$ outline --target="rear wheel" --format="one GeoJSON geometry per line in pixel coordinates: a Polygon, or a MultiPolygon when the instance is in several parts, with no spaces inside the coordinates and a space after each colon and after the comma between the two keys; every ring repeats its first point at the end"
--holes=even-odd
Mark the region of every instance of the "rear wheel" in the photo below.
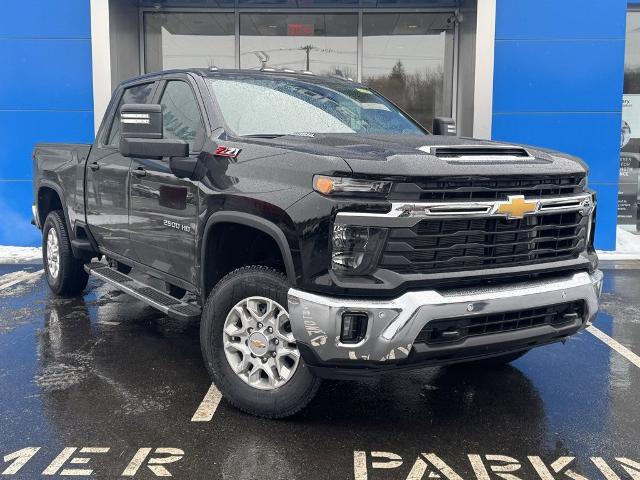
{"type": "Polygon", "coordinates": [[[286,306],[288,286],[285,276],[277,271],[261,266],[252,266],[239,269],[224,277],[209,296],[203,312],[201,324],[201,345],[206,364],[215,384],[228,401],[238,408],[254,415],[270,418],[282,418],[295,414],[309,403],[319,388],[320,380],[309,371],[300,355],[292,333],[286,306]]]}
{"type": "Polygon", "coordinates": [[[43,229],[43,259],[48,285],[55,294],[66,296],[74,296],[80,294],[86,287],[88,280],[88,275],[83,268],[83,262],[74,257],[71,247],[63,212],[57,209],[49,213],[45,221],[43,229]]]}

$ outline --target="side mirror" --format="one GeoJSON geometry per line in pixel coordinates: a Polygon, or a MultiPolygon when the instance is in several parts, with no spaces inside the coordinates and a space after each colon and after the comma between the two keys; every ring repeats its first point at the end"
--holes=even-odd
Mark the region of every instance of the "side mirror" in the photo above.
{"type": "Polygon", "coordinates": [[[189,153],[189,145],[186,141],[175,139],[163,139],[163,129],[162,106],[158,104],[124,104],[120,110],[121,133],[119,150],[121,154],[126,157],[160,158],[167,157],[187,157],[189,153]]]}
{"type": "Polygon", "coordinates": [[[441,117],[436,117],[433,121],[433,125],[432,132],[434,135],[451,136],[457,136],[457,128],[455,120],[451,118],[441,117]]]}

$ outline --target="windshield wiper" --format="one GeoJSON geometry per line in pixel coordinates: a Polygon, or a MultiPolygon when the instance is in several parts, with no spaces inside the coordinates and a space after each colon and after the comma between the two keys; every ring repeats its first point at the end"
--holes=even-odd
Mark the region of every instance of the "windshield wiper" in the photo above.
{"type": "Polygon", "coordinates": [[[241,135],[241,137],[258,138],[276,138],[285,136],[285,134],[249,134],[247,135],[241,135]]]}

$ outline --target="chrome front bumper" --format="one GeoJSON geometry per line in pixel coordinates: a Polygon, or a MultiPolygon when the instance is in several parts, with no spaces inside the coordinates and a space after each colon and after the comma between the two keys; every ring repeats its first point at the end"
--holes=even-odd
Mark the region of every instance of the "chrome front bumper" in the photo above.
{"type": "MultiPolygon", "coordinates": [[[[581,272],[553,279],[496,286],[442,290],[411,291],[391,300],[356,300],[321,296],[291,288],[288,293],[289,312],[293,333],[297,342],[304,345],[306,350],[310,349],[321,363],[334,364],[391,363],[407,358],[412,350],[414,340],[425,325],[432,320],[512,311],[581,300],[586,304],[585,318],[579,320],[582,324],[576,328],[582,328],[590,324],[597,313],[603,278],[602,272],[598,270],[592,274],[581,272]],[[368,313],[369,319],[367,331],[363,340],[356,344],[345,344],[340,341],[340,335],[342,314],[348,311],[368,313]]],[[[523,332],[532,337],[552,335],[558,331],[550,325],[543,325],[524,330],[519,330],[480,337],[469,337],[460,344],[461,348],[477,345],[480,338],[486,343],[488,339],[503,342],[518,338],[522,339],[523,332]]]]}

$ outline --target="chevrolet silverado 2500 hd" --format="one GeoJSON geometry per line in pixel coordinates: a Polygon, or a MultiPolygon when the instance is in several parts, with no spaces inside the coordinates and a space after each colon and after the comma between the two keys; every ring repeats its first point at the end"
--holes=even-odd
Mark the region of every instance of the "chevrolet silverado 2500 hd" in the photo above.
{"type": "Polygon", "coordinates": [[[297,412],[313,398],[323,377],[355,378],[389,370],[458,363],[497,365],[512,361],[536,346],[564,340],[591,323],[597,312],[602,279],[593,245],[595,197],[588,189],[585,164],[572,156],[537,148],[456,137],[454,125],[438,118],[432,135],[393,104],[363,84],[304,73],[191,69],[150,74],[124,82],[116,89],[93,145],[37,144],[34,154],[34,218],[43,235],[43,256],[49,288],[59,295],[80,295],[90,274],[177,319],[200,319],[203,360],[218,388],[231,403],[247,412],[268,417],[283,417],[297,412]]]}

